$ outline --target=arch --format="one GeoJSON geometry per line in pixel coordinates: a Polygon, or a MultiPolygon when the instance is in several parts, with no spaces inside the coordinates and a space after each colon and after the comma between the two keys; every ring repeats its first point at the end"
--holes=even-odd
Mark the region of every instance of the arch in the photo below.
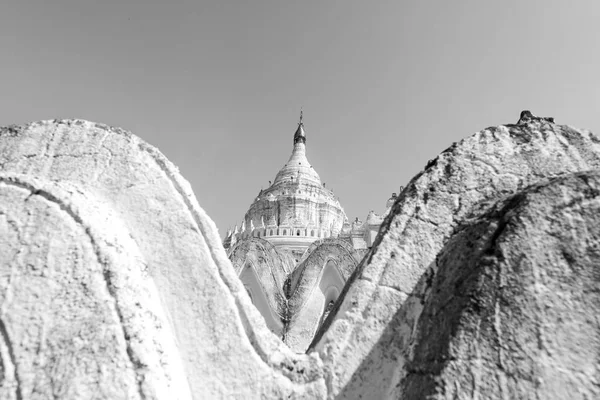
{"type": "Polygon", "coordinates": [[[298,228],[297,232],[297,236],[300,236],[300,231],[298,228]]]}
{"type": "Polygon", "coordinates": [[[315,236],[315,232],[313,229],[311,232],[311,236],[314,237],[315,236]]]}
{"type": "Polygon", "coordinates": [[[362,258],[362,254],[356,251],[349,242],[338,238],[323,238],[313,242],[304,253],[298,265],[294,270],[290,277],[290,283],[293,291],[300,285],[301,287],[312,282],[310,285],[316,285],[323,270],[329,261],[334,260],[337,267],[342,276],[343,282],[348,279],[362,258]],[[300,284],[300,280],[304,280],[305,284],[300,284]]]}
{"type": "MultiPolygon", "coordinates": [[[[349,272],[356,267],[356,259],[346,251],[345,246],[339,244],[337,239],[333,240],[330,239],[316,248],[314,253],[306,258],[297,269],[300,269],[299,276],[293,276],[291,284],[294,290],[288,301],[291,313],[294,317],[288,327],[285,342],[295,351],[305,351],[309,346],[318,330],[323,324],[331,312],[335,310],[335,304],[343,289],[349,272]]],[[[296,271],[292,274],[296,275],[296,271]]]]}
{"type": "Polygon", "coordinates": [[[284,236],[287,235],[287,230],[285,229],[284,228],[283,233],[284,236]]]}
{"type": "Polygon", "coordinates": [[[249,263],[253,265],[270,304],[271,308],[276,311],[278,315],[283,315],[285,307],[285,303],[280,301],[284,296],[283,288],[288,274],[292,271],[295,264],[288,255],[279,253],[272,243],[265,239],[261,238],[252,238],[235,243],[230,251],[229,258],[234,268],[236,275],[240,276],[244,269],[249,263]]]}
{"type": "Polygon", "coordinates": [[[271,229],[270,232],[269,236],[273,236],[273,229],[271,229]]]}

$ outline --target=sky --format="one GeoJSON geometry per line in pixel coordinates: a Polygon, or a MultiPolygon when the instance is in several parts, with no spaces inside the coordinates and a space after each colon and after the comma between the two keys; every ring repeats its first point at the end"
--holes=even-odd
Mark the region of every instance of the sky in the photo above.
{"type": "Polygon", "coordinates": [[[266,188],[290,155],[300,109],[304,111],[308,159],[329,188],[333,189],[350,219],[365,218],[370,209],[382,213],[387,199],[450,144],[489,126],[516,122],[521,110],[530,109],[535,115],[552,116],[560,123],[600,132],[600,1],[521,0],[393,1],[330,0],[326,1],[222,1],[4,0],[0,6],[0,126],[57,118],[80,118],[125,128],[161,150],[191,184],[199,203],[215,221],[221,234],[240,221],[261,188],[266,188]]]}

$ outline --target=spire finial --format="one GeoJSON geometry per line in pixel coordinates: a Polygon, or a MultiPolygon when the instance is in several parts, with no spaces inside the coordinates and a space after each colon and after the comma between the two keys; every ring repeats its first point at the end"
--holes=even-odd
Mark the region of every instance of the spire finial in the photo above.
{"type": "Polygon", "coordinates": [[[300,116],[298,124],[298,127],[294,135],[294,144],[299,143],[297,142],[305,143],[306,139],[303,126],[303,110],[301,106],[300,116]]]}

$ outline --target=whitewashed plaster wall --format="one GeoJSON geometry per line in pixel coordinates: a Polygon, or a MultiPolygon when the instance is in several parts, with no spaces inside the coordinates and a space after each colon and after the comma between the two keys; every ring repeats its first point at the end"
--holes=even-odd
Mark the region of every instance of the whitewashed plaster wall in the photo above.
{"type": "MultiPolygon", "coordinates": [[[[589,133],[541,119],[526,119],[518,124],[488,128],[447,149],[410,182],[388,216],[371,251],[343,289],[338,304],[319,332],[315,346],[306,355],[296,355],[269,331],[226,256],[215,227],[197,203],[187,183],[157,150],[125,131],[80,120],[49,121],[0,130],[2,229],[7,232],[2,262],[0,352],[2,359],[2,396],[11,399],[50,398],[61,392],[63,398],[173,398],[173,388],[177,398],[399,398],[465,396],[500,398],[513,394],[552,399],[566,396],[559,387],[568,388],[569,399],[598,398],[597,369],[599,328],[597,319],[587,317],[599,307],[597,281],[592,279],[597,260],[600,177],[590,170],[600,168],[600,140],[589,133]],[[447,292],[443,277],[454,267],[475,278],[473,265],[499,265],[499,280],[491,286],[493,296],[503,293],[504,268],[513,268],[518,282],[536,276],[541,278],[525,288],[548,288],[544,296],[554,296],[542,315],[539,308],[540,292],[530,291],[526,300],[504,309],[479,296],[480,314],[458,303],[458,312],[468,311],[472,317],[456,335],[451,331],[442,336],[449,347],[453,342],[465,357],[438,358],[435,365],[421,363],[428,359],[426,338],[428,315],[436,309],[438,291],[447,292]],[[453,236],[472,223],[484,232],[498,230],[489,243],[492,254],[512,248],[515,256],[498,263],[484,257],[464,260],[468,268],[453,264],[449,255],[468,253],[453,236]],[[566,260],[565,249],[574,261],[552,269],[552,275],[538,275],[541,268],[516,268],[523,255],[530,254],[529,265],[543,265],[544,255],[566,260]],[[31,300],[45,288],[62,286],[86,300],[65,296],[41,302],[31,300]],[[531,360],[529,379],[512,380],[501,374],[523,359],[531,360]],[[575,232],[560,238],[564,249],[555,244],[535,255],[526,238],[547,245],[557,232],[575,232]],[[85,318],[55,319],[56,312],[63,315],[106,315],[98,329],[85,318]],[[71,266],[65,279],[49,261],[50,253],[71,266]],[[415,374],[421,371],[436,384],[424,391],[415,374]],[[541,332],[544,346],[530,346],[530,333],[541,332]],[[110,297],[113,309],[92,307],[110,297]],[[34,218],[34,232],[24,231],[26,218],[34,218]],[[542,319],[518,318],[518,309],[542,319]],[[505,350],[496,339],[516,341],[505,350]],[[30,286],[25,299],[14,288],[30,286]],[[39,247],[50,238],[56,247],[39,247]],[[461,386],[444,387],[444,382],[461,382],[461,386]],[[489,214],[495,203],[503,213],[489,214]],[[70,242],[83,250],[71,254],[70,242]],[[547,340],[557,331],[561,333],[557,341],[547,340]],[[34,276],[46,268],[48,273],[40,279],[34,276]],[[459,332],[473,333],[463,342],[459,332]],[[494,325],[494,315],[500,315],[502,323],[494,325]],[[563,339],[576,338],[573,348],[563,339]],[[566,205],[569,213],[555,212],[566,205]],[[46,368],[51,359],[56,368],[46,368]]],[[[506,300],[519,300],[508,292],[506,300]]]]}

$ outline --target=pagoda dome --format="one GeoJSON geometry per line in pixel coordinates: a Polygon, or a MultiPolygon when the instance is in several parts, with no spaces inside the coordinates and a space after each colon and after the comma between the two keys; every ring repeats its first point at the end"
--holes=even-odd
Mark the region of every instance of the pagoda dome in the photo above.
{"type": "Polygon", "coordinates": [[[277,247],[285,247],[291,250],[300,251],[307,248],[313,241],[326,237],[338,236],[347,218],[344,211],[331,190],[325,188],[318,174],[310,164],[306,156],[306,137],[301,113],[300,121],[294,135],[292,154],[287,162],[278,172],[272,185],[258,194],[245,216],[246,226],[262,227],[253,231],[251,235],[257,237],[262,237],[272,243],[277,247]],[[261,225],[263,221],[267,221],[266,225],[261,225]]]}

